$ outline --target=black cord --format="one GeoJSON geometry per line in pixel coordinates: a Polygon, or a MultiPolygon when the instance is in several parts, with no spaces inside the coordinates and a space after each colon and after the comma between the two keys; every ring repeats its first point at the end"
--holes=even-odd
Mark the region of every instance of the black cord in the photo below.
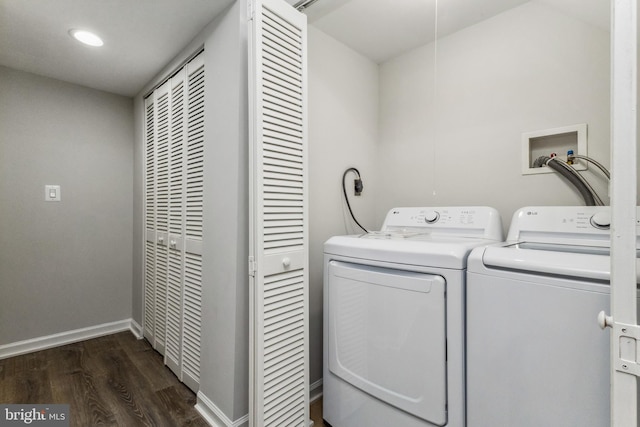
{"type": "Polygon", "coordinates": [[[359,180],[361,180],[359,171],[355,168],[351,167],[344,171],[342,182],[342,187],[345,200],[350,214],[354,222],[366,233],[369,231],[359,223],[355,217],[351,207],[349,201],[347,194],[345,182],[346,175],[351,171],[355,172],[359,180]]]}

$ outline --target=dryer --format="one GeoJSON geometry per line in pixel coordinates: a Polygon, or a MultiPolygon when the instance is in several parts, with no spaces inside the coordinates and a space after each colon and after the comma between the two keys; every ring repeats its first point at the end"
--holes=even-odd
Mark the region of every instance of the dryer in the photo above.
{"type": "Polygon", "coordinates": [[[469,256],[467,276],[467,422],[469,427],[517,426],[522,427],[602,427],[610,424],[609,383],[609,330],[602,331],[597,324],[597,315],[601,310],[610,311],[609,207],[547,207],[524,207],[514,214],[506,244],[476,249],[469,256]]]}
{"type": "Polygon", "coordinates": [[[331,238],[324,245],[324,315],[323,419],[333,427],[397,427],[464,426],[464,308],[466,259],[472,249],[502,240],[502,224],[497,210],[486,207],[433,207],[429,208],[395,208],[389,211],[380,232],[331,238]]]}

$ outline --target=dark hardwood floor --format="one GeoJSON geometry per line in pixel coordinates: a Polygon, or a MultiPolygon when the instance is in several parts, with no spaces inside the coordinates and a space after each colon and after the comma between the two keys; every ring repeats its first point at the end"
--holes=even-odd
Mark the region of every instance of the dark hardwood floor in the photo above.
{"type": "Polygon", "coordinates": [[[314,423],[314,427],[326,427],[326,424],[324,424],[322,416],[322,397],[314,402],[310,406],[310,418],[314,423]]]}
{"type": "Polygon", "coordinates": [[[170,426],[208,426],[193,407],[197,401],[194,393],[181,383],[163,363],[162,356],[153,350],[146,340],[137,340],[129,331],[11,358],[0,360],[0,403],[32,404],[59,403],[70,404],[70,425],[82,427],[93,426],[170,426]]]}

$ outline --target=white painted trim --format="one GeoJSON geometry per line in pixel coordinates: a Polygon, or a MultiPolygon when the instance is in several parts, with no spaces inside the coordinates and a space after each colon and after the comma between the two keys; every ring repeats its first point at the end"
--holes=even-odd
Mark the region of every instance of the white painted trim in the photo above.
{"type": "Polygon", "coordinates": [[[617,427],[637,425],[637,377],[631,374],[633,370],[625,371],[625,364],[636,365],[637,339],[629,334],[620,334],[626,325],[631,325],[631,330],[637,323],[637,304],[635,296],[637,291],[636,250],[636,236],[637,148],[637,0],[612,0],[611,49],[611,226],[611,312],[614,323],[611,333],[611,427],[617,427]]]}
{"type": "Polygon", "coordinates": [[[130,319],[130,330],[133,334],[138,340],[143,339],[143,330],[141,325],[137,323],[134,319],[130,319]]]}
{"type": "Polygon", "coordinates": [[[311,384],[310,385],[310,404],[311,404],[323,397],[323,382],[322,378],[311,384]]]}
{"type": "Polygon", "coordinates": [[[232,421],[203,393],[200,390],[197,394],[197,401],[195,408],[210,426],[215,427],[239,427],[248,423],[249,417],[249,413],[235,421],[232,421]]]}
{"type": "Polygon", "coordinates": [[[20,355],[77,342],[112,334],[115,333],[130,330],[134,335],[138,336],[133,327],[140,328],[138,324],[131,319],[124,320],[83,328],[35,338],[2,345],[0,347],[0,360],[20,355]]]}

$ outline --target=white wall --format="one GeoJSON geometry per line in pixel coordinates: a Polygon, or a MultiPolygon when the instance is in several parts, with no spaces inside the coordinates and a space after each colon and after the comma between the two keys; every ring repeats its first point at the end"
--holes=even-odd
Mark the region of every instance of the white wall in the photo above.
{"type": "Polygon", "coordinates": [[[248,99],[246,3],[238,0],[209,26],[205,46],[205,141],[205,174],[203,270],[202,361],[201,391],[232,420],[238,420],[249,412],[249,281],[247,263],[249,251],[248,156],[248,99]]]}
{"type": "Polygon", "coordinates": [[[380,228],[375,222],[374,205],[377,184],[376,173],[374,169],[377,151],[378,101],[378,68],[376,64],[311,26],[308,33],[309,144],[310,244],[310,379],[312,384],[322,378],[322,291],[323,243],[331,236],[361,232],[345,214],[341,184],[343,172],[349,167],[356,167],[361,173],[364,184],[364,191],[360,197],[353,196],[353,173],[347,176],[347,188],[352,206],[358,220],[364,227],[380,228]]]}
{"type": "Polygon", "coordinates": [[[133,119],[131,99],[7,68],[0,67],[0,233],[0,345],[125,319],[131,318],[132,239],[133,119]],[[44,202],[44,184],[61,184],[61,202],[44,202]]]}
{"type": "MultiPolygon", "coordinates": [[[[506,228],[515,209],[528,205],[578,205],[583,203],[577,192],[556,174],[521,176],[521,133],[581,123],[588,123],[589,155],[609,165],[609,32],[576,20],[541,4],[530,2],[437,41],[437,61],[434,63],[434,44],[423,46],[380,66],[380,139],[377,174],[381,186],[375,205],[379,220],[389,208],[398,205],[490,205],[500,210],[506,228]]],[[[607,182],[596,172],[588,171],[586,175],[607,204],[607,182]]]]}

